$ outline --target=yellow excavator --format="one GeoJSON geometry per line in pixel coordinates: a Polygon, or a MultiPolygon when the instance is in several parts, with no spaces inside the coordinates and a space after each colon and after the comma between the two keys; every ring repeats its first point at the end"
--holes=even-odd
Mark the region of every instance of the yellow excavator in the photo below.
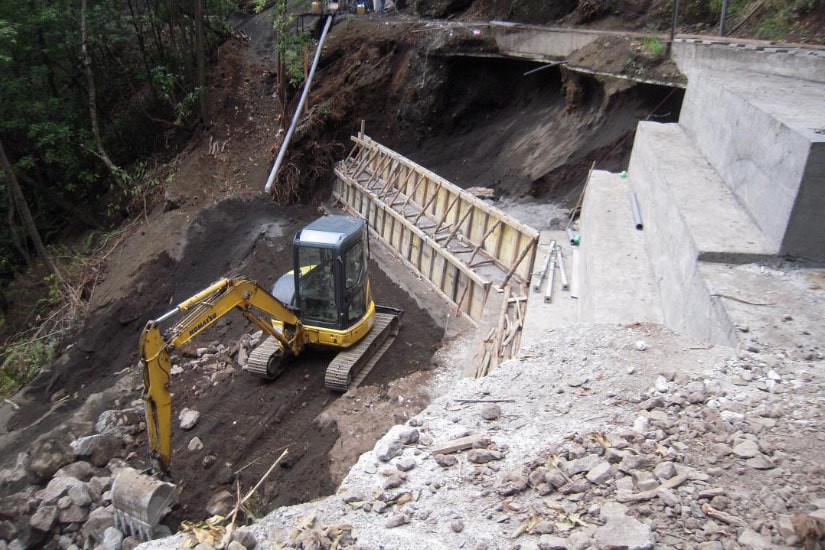
{"type": "Polygon", "coordinates": [[[231,311],[237,310],[269,336],[250,355],[243,370],[258,377],[273,379],[282,373],[289,358],[300,355],[308,345],[340,350],[326,369],[325,385],[333,391],[344,392],[362,380],[396,337],[402,312],[398,309],[375,305],[371,297],[368,271],[369,247],[366,222],[360,218],[336,215],[319,218],[299,231],[293,241],[293,270],[281,277],[269,292],[253,281],[242,278],[225,278],[203,290],[160,317],[148,322],[140,337],[140,360],[143,367],[145,412],[153,476],[125,468],[113,482],[112,494],[117,526],[121,531],[148,540],[174,495],[175,486],[156,478],[168,472],[171,461],[171,395],[169,389],[172,351],[191,340],[231,311]],[[185,316],[173,326],[162,330],[163,323],[186,311],[185,316]]]}

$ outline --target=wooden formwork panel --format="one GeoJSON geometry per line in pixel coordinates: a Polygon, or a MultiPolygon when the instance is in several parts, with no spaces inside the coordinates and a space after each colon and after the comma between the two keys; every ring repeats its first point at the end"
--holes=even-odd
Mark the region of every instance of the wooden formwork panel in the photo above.
{"type": "Polygon", "coordinates": [[[456,306],[457,312],[464,315],[474,322],[478,322],[483,312],[484,304],[490,283],[479,276],[441,247],[401,214],[388,207],[356,182],[340,173],[334,189],[334,194],[344,202],[348,210],[365,218],[369,226],[380,240],[397,252],[405,263],[427,277],[440,295],[456,306]]]}
{"type": "Polygon", "coordinates": [[[341,163],[338,170],[372,193],[389,207],[402,210],[413,206],[419,213],[413,221],[417,222],[423,215],[431,221],[431,237],[436,238],[440,232],[451,240],[458,236],[475,248],[473,260],[493,262],[506,274],[505,281],[514,276],[521,281],[528,281],[538,239],[538,233],[459,188],[446,180],[365,136],[352,138],[356,145],[350,157],[341,163]]]}

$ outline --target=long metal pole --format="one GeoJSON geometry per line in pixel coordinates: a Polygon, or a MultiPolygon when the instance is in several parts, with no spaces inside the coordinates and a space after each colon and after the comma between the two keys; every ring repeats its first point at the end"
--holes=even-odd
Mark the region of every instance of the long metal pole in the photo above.
{"type": "Polygon", "coordinates": [[[547,274],[548,282],[544,298],[544,303],[549,303],[552,301],[552,297],[554,281],[554,276],[556,261],[555,255],[551,251],[551,258],[548,275],[547,274]]]}
{"type": "Polygon", "coordinates": [[[728,3],[728,0],[722,0],[721,14],[719,32],[720,36],[725,36],[725,29],[726,15],[728,3]]]}
{"type": "Polygon", "coordinates": [[[679,0],[674,0],[672,16],[670,35],[670,41],[668,45],[668,52],[671,45],[674,41],[677,21],[677,17],[679,4],[679,0]]]}
{"type": "Polygon", "coordinates": [[[566,276],[561,246],[556,248],[558,264],[560,275],[561,284],[563,290],[568,290],[569,286],[567,276],[566,276]]]}
{"type": "Polygon", "coordinates": [[[635,192],[631,192],[630,198],[631,200],[631,204],[635,227],[638,231],[643,229],[643,224],[637,197],[635,192]]]}
{"type": "MultiPolygon", "coordinates": [[[[333,15],[328,15],[323,31],[320,38],[311,69],[306,81],[303,92],[298,105],[296,109],[290,126],[279,151],[278,155],[267,180],[264,191],[270,194],[272,186],[284,157],[289,143],[302,113],[304,104],[308,95],[319,59],[322,47],[333,20],[333,15]]],[[[285,75],[279,75],[280,78],[285,78],[285,75]]]]}

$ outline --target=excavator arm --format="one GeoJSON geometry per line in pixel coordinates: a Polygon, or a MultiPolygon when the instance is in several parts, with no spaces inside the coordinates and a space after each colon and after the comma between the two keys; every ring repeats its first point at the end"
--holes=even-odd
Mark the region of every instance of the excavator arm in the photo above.
{"type": "Polygon", "coordinates": [[[277,339],[285,352],[297,355],[302,351],[305,343],[304,332],[301,322],[295,313],[252,280],[225,278],[205,289],[160,317],[147,323],[140,338],[140,359],[143,366],[144,389],[143,396],[151,455],[156,469],[167,471],[171,460],[171,395],[169,389],[172,351],[190,340],[231,311],[236,309],[267,333],[277,339]],[[189,312],[184,318],[165,332],[161,332],[160,324],[182,312],[189,312]],[[274,328],[271,319],[279,320],[284,326],[283,334],[274,328]],[[269,318],[261,317],[258,311],[265,313],[269,318]]]}

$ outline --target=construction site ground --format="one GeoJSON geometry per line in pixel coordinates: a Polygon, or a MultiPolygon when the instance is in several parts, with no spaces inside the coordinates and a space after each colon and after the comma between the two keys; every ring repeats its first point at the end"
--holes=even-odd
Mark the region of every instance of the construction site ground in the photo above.
{"type": "MultiPolygon", "coordinates": [[[[820,270],[797,274],[792,262],[760,267],[765,274],[794,283],[766,330],[734,350],[691,340],[657,325],[559,325],[557,318],[574,319],[568,295],[564,314],[533,308],[519,357],[480,381],[460,377],[474,353],[474,330],[403,264],[375,243],[370,272],[376,301],[405,311],[398,339],[361,387],[341,397],[323,388],[325,354],[309,352],[272,384],[250,378],[232,361],[192,364],[223,347],[232,352],[253,327],[240,316],[229,316],[181,353],[183,370],[173,376],[173,479],[184,491],[165,524],[177,531],[180,520],[205,521],[208,500],[220,491],[250,490],[286,447],[290,455],[257,491],[253,507],[260,516],[275,511],[237,539],[249,546],[337,537],[366,548],[620,548],[766,548],[802,544],[790,523],[791,513],[825,510],[822,351],[819,328],[795,325],[796,311],[815,311],[822,305],[824,284],[820,270]],[[430,446],[470,435],[487,435],[474,454],[436,460],[430,446]],[[178,430],[177,413],[186,407],[202,414],[191,431],[178,430]],[[665,491],[639,497],[638,480],[659,479],[665,491]],[[555,486],[554,467],[568,477],[555,486]],[[586,488],[580,481],[599,465],[586,488]],[[620,490],[637,497],[627,501],[617,496],[620,490]],[[189,447],[196,436],[203,448],[189,447]]],[[[160,204],[122,230],[91,298],[87,322],[53,365],[45,367],[34,382],[0,405],[0,463],[12,470],[19,455],[46,441],[68,442],[92,433],[102,413],[112,410],[133,443],[114,454],[133,465],[147,465],[136,342],[144,324],[222,276],[245,275],[267,287],[290,268],[292,235],[328,207],[321,194],[313,205],[280,207],[261,193],[277,149],[273,66],[263,51],[269,35],[254,34],[246,24],[247,35],[231,40],[219,50],[209,107],[214,119],[175,160],[160,204]]],[[[496,205],[540,231],[561,231],[579,189],[565,182],[585,173],[596,158],[603,169],[622,170],[635,122],[658,111],[663,118],[677,116],[679,91],[624,84],[575,96],[582,103],[571,109],[560,87],[550,96],[534,81],[470,96],[490,71],[521,76],[529,64],[470,60],[441,128],[409,129],[433,105],[425,90],[406,90],[403,117],[388,117],[385,64],[400,60],[381,49],[381,41],[415,42],[417,35],[403,18],[386,18],[368,26],[337,27],[332,51],[345,52],[355,80],[340,96],[358,92],[372,135],[462,186],[490,182],[501,198],[496,205]],[[553,122],[519,133],[541,117],[553,122]],[[512,153],[492,161],[490,151],[506,149],[512,153]],[[545,159],[561,157],[567,161],[551,168],[545,159]],[[361,42],[369,31],[376,42],[361,42]]],[[[175,547],[192,535],[191,531],[148,547],[175,547]]],[[[320,98],[335,92],[335,80],[325,82],[321,71],[320,98]]],[[[355,133],[358,127],[349,119],[340,132],[355,133]]],[[[21,486],[4,482],[4,496],[21,486]]]]}

